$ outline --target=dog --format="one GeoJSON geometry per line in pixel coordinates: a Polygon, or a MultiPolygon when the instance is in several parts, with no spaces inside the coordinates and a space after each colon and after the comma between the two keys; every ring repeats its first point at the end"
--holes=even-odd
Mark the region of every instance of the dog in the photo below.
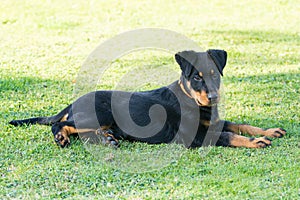
{"type": "Polygon", "coordinates": [[[220,80],[227,61],[227,51],[215,49],[211,49],[205,52],[185,51],[175,53],[175,59],[181,69],[181,74],[180,79],[165,87],[149,91],[141,92],[105,91],[94,91],[82,96],[68,106],[55,116],[47,117],[39,117],[20,120],[15,120],[8,122],[12,125],[16,126],[34,124],[51,125],[55,141],[60,147],[65,147],[70,145],[70,136],[74,134],[87,135],[86,139],[93,143],[101,143],[116,147],[120,144],[119,139],[124,140],[144,142],[151,144],[169,143],[174,142],[183,144],[188,148],[210,145],[236,147],[257,148],[263,148],[271,145],[271,140],[268,138],[278,138],[282,137],[286,134],[286,130],[279,128],[264,129],[245,124],[239,124],[219,119],[218,110],[218,103],[220,100],[220,80]],[[263,136],[261,137],[249,137],[243,136],[240,134],[247,134],[251,136],[263,136]]]}

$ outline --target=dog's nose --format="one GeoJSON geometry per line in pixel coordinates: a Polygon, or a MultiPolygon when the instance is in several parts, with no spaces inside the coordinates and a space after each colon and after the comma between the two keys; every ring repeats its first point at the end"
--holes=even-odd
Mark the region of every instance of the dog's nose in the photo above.
{"type": "Polygon", "coordinates": [[[213,101],[217,100],[218,96],[217,94],[213,94],[209,93],[208,95],[208,99],[209,101],[213,101]]]}

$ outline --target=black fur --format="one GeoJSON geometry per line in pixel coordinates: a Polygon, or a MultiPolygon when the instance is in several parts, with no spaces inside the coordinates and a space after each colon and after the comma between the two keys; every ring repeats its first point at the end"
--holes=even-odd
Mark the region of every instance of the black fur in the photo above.
{"type": "MultiPolygon", "coordinates": [[[[175,58],[182,71],[181,82],[182,88],[177,81],[168,86],[150,91],[132,93],[117,91],[98,91],[89,93],[81,97],[58,114],[51,117],[41,117],[22,120],[14,120],[9,123],[15,126],[27,124],[35,124],[52,125],[52,131],[55,136],[63,126],[71,126],[80,129],[97,129],[103,126],[108,126],[112,131],[115,138],[136,141],[140,141],[154,144],[175,142],[182,143],[188,147],[197,147],[202,145],[209,128],[214,126],[220,129],[214,129],[222,132],[224,121],[219,120],[216,101],[220,84],[220,76],[225,66],[227,57],[227,53],[222,50],[210,50],[206,52],[183,51],[176,54],[175,58]],[[150,136],[143,132],[137,132],[138,130],[131,126],[126,117],[122,116],[125,111],[127,104],[127,96],[131,96],[129,103],[129,109],[130,117],[137,126],[144,127],[152,123],[153,126],[147,128],[153,129],[153,135],[150,136]],[[194,92],[203,92],[214,97],[215,102],[210,101],[208,105],[203,105],[199,102],[189,96],[194,92]],[[155,105],[159,105],[164,108],[165,112],[155,112],[149,108],[155,105]],[[112,100],[113,95],[117,102],[115,112],[112,100]],[[66,114],[68,114],[67,121],[60,122],[66,114]],[[212,69],[217,73],[214,75],[210,74],[212,69]],[[199,77],[200,70],[203,74],[203,77],[199,77]],[[116,114],[120,120],[116,122],[116,114]],[[164,121],[164,115],[166,115],[166,121],[164,121]],[[157,127],[163,127],[157,131],[157,127]],[[119,127],[123,123],[122,128],[119,127]]],[[[228,135],[215,132],[214,142],[218,145],[227,146],[229,145],[228,135]]]]}
{"type": "Polygon", "coordinates": [[[71,107],[71,105],[69,105],[69,106],[62,110],[61,112],[54,116],[48,117],[40,117],[32,118],[21,120],[13,120],[8,123],[15,126],[19,126],[33,124],[48,125],[52,125],[57,122],[61,120],[65,114],[66,115],[68,113],[71,107]]]}

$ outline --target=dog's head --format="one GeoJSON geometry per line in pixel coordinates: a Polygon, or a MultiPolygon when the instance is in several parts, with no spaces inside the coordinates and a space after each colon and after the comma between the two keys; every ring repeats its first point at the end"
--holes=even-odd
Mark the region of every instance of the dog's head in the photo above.
{"type": "Polygon", "coordinates": [[[184,92],[190,97],[194,99],[199,106],[211,106],[217,104],[219,100],[220,77],[226,64],[227,59],[227,55],[226,51],[222,50],[208,50],[207,52],[203,52],[187,51],[180,52],[175,55],[175,59],[180,66],[182,73],[180,80],[181,87],[184,92]]]}

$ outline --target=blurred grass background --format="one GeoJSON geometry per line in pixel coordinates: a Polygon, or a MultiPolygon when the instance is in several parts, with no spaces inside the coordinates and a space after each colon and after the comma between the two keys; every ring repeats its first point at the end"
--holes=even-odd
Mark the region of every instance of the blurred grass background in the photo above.
{"type": "MultiPolygon", "coordinates": [[[[255,0],[201,1],[129,1],[83,1],[31,0],[33,1],[2,0],[0,6],[0,103],[0,199],[7,199],[50,199],[59,198],[80,199],[84,198],[95,199],[278,199],[296,199],[300,198],[299,135],[299,85],[300,75],[299,56],[300,35],[299,16],[300,4],[297,0],[261,1],[255,0]],[[225,109],[226,119],[237,122],[247,123],[262,127],[282,127],[288,130],[288,135],[281,139],[275,139],[271,148],[257,150],[253,149],[212,147],[205,157],[201,156],[202,148],[185,151],[180,159],[157,171],[142,173],[132,173],[113,168],[109,165],[100,165],[92,154],[88,152],[80,141],[73,141],[73,145],[67,149],[60,149],[55,144],[49,127],[37,126],[14,128],[6,123],[12,119],[54,114],[74,100],[73,90],[78,71],[86,58],[100,43],[120,33],[134,29],[147,27],[165,28],[178,32],[197,42],[202,49],[218,48],[228,51],[228,62],[224,71],[225,109]]],[[[99,89],[111,89],[115,87],[116,80],[133,67],[170,65],[176,67],[172,54],[152,52],[136,52],[114,62],[106,82],[99,85],[99,89]]],[[[155,147],[144,144],[125,144],[123,150],[139,149],[151,153],[155,147]]],[[[145,88],[151,88],[155,86],[149,85],[145,88]]]]}

